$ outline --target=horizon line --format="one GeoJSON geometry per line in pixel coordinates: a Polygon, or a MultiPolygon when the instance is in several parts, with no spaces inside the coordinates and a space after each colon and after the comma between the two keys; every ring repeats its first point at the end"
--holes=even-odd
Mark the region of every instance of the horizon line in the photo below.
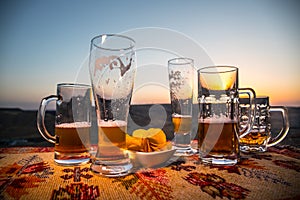
{"type": "MultiPolygon", "coordinates": [[[[9,106],[8,107],[0,106],[0,110],[11,110],[28,111],[37,111],[38,109],[39,108],[34,109],[30,108],[26,109],[28,108],[17,107],[9,106]]],[[[146,104],[132,104],[129,106],[143,106],[160,105],[171,105],[171,103],[148,103],[146,104]]],[[[288,108],[300,108],[300,105],[280,105],[288,108]]],[[[46,110],[49,111],[55,111],[55,109],[48,109],[50,110],[46,110]]],[[[197,103],[193,103],[193,105],[197,105],[197,103]]],[[[91,106],[94,107],[96,106],[91,106]]],[[[278,106],[280,106],[279,104],[278,106]]]]}

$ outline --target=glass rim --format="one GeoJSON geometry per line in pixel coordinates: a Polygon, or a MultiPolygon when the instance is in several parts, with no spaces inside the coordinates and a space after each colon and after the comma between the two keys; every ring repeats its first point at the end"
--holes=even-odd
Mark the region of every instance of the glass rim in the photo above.
{"type": "Polygon", "coordinates": [[[194,64],[194,60],[190,58],[184,57],[177,57],[179,58],[175,58],[168,60],[168,64],[171,65],[169,64],[174,65],[183,65],[190,64],[194,64]],[[182,61],[184,62],[181,62],[182,61]]]}
{"type": "Polygon", "coordinates": [[[129,50],[134,48],[136,42],[135,41],[135,40],[127,36],[119,34],[100,34],[102,35],[95,36],[95,37],[91,39],[91,45],[95,47],[103,50],[114,51],[120,51],[129,50]],[[102,38],[106,37],[104,38],[109,37],[113,37],[120,38],[130,41],[129,45],[128,47],[120,48],[111,48],[103,47],[95,43],[96,40],[102,38]]]}
{"type": "Polygon", "coordinates": [[[211,74],[226,73],[231,72],[238,71],[238,68],[234,66],[226,65],[217,65],[215,66],[209,66],[201,68],[198,71],[198,73],[206,73],[211,74]],[[222,71],[210,71],[213,69],[222,69],[222,71]]]}
{"type": "MultiPolygon", "coordinates": [[[[270,97],[266,95],[259,95],[254,98],[256,99],[269,99],[270,97]]],[[[240,97],[240,99],[249,98],[247,97],[240,97]]]]}
{"type": "Polygon", "coordinates": [[[89,88],[90,90],[91,86],[91,85],[84,84],[80,83],[58,83],[57,86],[59,88],[63,87],[72,88],[70,87],[77,88],[89,88]]]}
{"type": "MultiPolygon", "coordinates": [[[[270,97],[266,95],[262,95],[260,96],[256,96],[254,99],[255,103],[258,104],[265,104],[269,105],[270,103],[270,97]]],[[[250,104],[250,100],[249,97],[239,97],[239,102],[243,104],[250,104]]]]}

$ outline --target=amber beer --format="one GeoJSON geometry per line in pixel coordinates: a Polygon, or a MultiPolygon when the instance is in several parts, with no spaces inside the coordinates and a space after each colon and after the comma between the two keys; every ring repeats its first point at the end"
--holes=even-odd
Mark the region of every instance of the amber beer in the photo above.
{"type": "Polygon", "coordinates": [[[124,155],[123,151],[126,147],[126,135],[127,123],[124,121],[119,120],[113,121],[111,120],[107,121],[103,121],[103,120],[98,123],[98,149],[99,147],[98,156],[100,158],[104,158],[119,157],[123,157],[124,155]]]}
{"type": "Polygon", "coordinates": [[[173,144],[178,150],[177,149],[178,156],[181,150],[183,153],[182,152],[183,156],[185,151],[186,154],[191,152],[187,150],[190,150],[191,136],[191,132],[192,116],[188,115],[172,114],[172,120],[174,127],[174,144],[173,144]]]}
{"type": "Polygon", "coordinates": [[[77,122],[73,123],[66,123],[60,124],[55,126],[56,141],[55,146],[55,152],[62,153],[81,153],[88,152],[89,150],[89,144],[90,130],[91,126],[90,123],[84,122],[77,122]]]}
{"type": "Polygon", "coordinates": [[[185,115],[173,114],[172,116],[172,120],[174,127],[174,132],[177,134],[186,134],[190,132],[191,130],[192,118],[193,117],[189,115],[185,115]]]}
{"type": "Polygon", "coordinates": [[[209,163],[211,159],[220,157],[226,159],[233,159],[237,158],[239,150],[238,141],[238,130],[237,121],[229,120],[224,121],[220,120],[212,120],[207,119],[203,120],[199,120],[198,125],[199,149],[201,153],[200,155],[204,163],[207,159],[209,163]]]}
{"type": "Polygon", "coordinates": [[[258,147],[262,145],[267,145],[268,141],[270,137],[270,133],[268,133],[264,131],[252,130],[250,133],[245,136],[241,138],[240,139],[240,144],[245,145],[257,146],[258,147]]]}

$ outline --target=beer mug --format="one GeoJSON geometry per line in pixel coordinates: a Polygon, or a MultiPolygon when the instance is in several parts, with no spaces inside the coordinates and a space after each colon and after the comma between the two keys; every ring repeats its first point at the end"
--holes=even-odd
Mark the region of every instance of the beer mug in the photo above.
{"type": "Polygon", "coordinates": [[[60,165],[80,165],[89,162],[90,158],[89,150],[90,146],[91,115],[91,87],[87,85],[77,84],[62,83],[57,85],[57,95],[51,95],[42,99],[37,116],[37,126],[40,133],[46,140],[54,144],[54,161],[60,165]],[[52,101],[56,101],[55,130],[55,135],[50,134],[46,129],[45,120],[45,116],[46,106],[52,101]]]}
{"type": "MultiPolygon", "coordinates": [[[[286,107],[280,106],[270,106],[269,101],[269,96],[263,96],[261,97],[256,97],[255,101],[256,103],[256,109],[254,117],[254,122],[251,131],[246,135],[240,138],[240,148],[242,152],[263,152],[267,151],[267,147],[273,146],[281,142],[286,136],[289,130],[289,124],[287,111],[286,107]],[[272,137],[271,132],[271,120],[270,113],[273,112],[279,112],[281,115],[282,127],[280,131],[276,135],[276,137],[272,137]]],[[[245,126],[246,122],[248,119],[248,113],[250,105],[249,104],[249,99],[245,98],[240,98],[240,116],[241,126],[245,126]]]]}
{"type": "Polygon", "coordinates": [[[136,68],[136,62],[134,46],[135,42],[132,39],[122,35],[111,34],[94,37],[91,42],[89,68],[90,66],[90,73],[96,105],[96,109],[98,125],[98,146],[96,156],[92,160],[91,170],[94,172],[107,177],[115,177],[127,175],[132,166],[126,147],[126,142],[127,122],[132,94],[136,68]]]}
{"type": "MultiPolygon", "coordinates": [[[[246,128],[240,130],[239,117],[239,91],[242,90],[249,92],[249,100],[252,104],[256,93],[250,88],[242,89],[238,87],[238,68],[231,66],[213,66],[211,67],[206,67],[198,70],[198,100],[199,106],[198,129],[198,134],[199,156],[202,162],[207,164],[222,165],[234,165],[238,162],[239,156],[239,135],[245,135],[249,133],[251,127],[252,121],[251,115],[249,115],[246,128]]],[[[249,113],[253,114],[254,109],[251,105],[249,113]]]]}
{"type": "Polygon", "coordinates": [[[191,147],[191,141],[192,133],[191,135],[192,123],[193,89],[194,73],[194,67],[193,60],[189,58],[175,58],[168,61],[169,81],[170,89],[170,93],[172,112],[172,120],[174,127],[174,134],[173,145],[176,150],[175,156],[188,156],[194,154],[194,151],[191,147]]]}

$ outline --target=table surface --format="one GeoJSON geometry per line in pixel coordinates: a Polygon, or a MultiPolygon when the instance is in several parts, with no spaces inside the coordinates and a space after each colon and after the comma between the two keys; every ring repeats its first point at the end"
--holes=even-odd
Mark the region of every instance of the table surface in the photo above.
{"type": "Polygon", "coordinates": [[[93,173],[89,170],[90,164],[73,167],[67,167],[57,166],[53,160],[53,148],[41,147],[5,148],[0,149],[0,199],[166,199],[277,199],[300,199],[300,150],[289,146],[270,147],[268,152],[259,154],[242,154],[240,163],[236,166],[224,167],[208,166],[201,164],[197,155],[187,157],[173,158],[173,162],[167,166],[159,168],[140,169],[134,173],[124,177],[114,178],[108,178],[97,175],[93,173]]]}

